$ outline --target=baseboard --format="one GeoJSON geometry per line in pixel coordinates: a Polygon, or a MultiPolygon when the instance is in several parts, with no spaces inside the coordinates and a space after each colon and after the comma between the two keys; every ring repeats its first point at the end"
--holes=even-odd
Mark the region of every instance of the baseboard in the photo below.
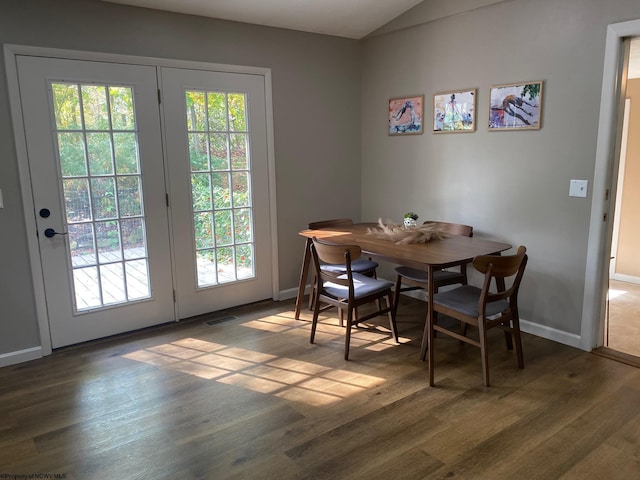
{"type": "MultiPolygon", "coordinates": [[[[581,342],[581,336],[525,320],[520,319],[521,331],[563,344],[583,350],[585,350],[581,342]]],[[[423,290],[415,290],[413,291],[404,292],[401,294],[427,302],[426,292],[423,290]]],[[[280,291],[280,299],[283,300],[297,297],[297,288],[280,291]]],[[[304,293],[308,293],[308,286],[304,293]]],[[[443,287],[442,291],[447,288],[443,287]]]]}
{"type": "MultiPolygon", "coordinates": [[[[297,287],[285,290],[281,290],[279,293],[279,299],[282,300],[287,300],[292,298],[296,298],[298,293],[298,289],[297,287]]],[[[305,295],[309,293],[310,286],[309,288],[308,284],[305,289],[305,295]]]]}
{"type": "Polygon", "coordinates": [[[520,321],[521,329],[524,332],[563,344],[583,350],[585,349],[581,343],[581,336],[557,329],[521,319],[520,321]]]}
{"type": "Polygon", "coordinates": [[[640,284],[640,277],[628,275],[617,273],[616,273],[611,276],[612,279],[624,282],[635,284],[640,284]]]}
{"type": "Polygon", "coordinates": [[[0,368],[3,367],[37,359],[43,357],[42,348],[39,346],[18,351],[0,354],[0,368]]]}
{"type": "MultiPolygon", "coordinates": [[[[581,343],[581,337],[582,336],[532,322],[520,318],[521,331],[550,340],[580,349],[584,349],[581,343]]],[[[426,292],[423,290],[413,291],[403,292],[403,294],[426,302],[427,300],[426,292]]],[[[440,291],[444,291],[448,287],[443,287],[440,291]]]]}

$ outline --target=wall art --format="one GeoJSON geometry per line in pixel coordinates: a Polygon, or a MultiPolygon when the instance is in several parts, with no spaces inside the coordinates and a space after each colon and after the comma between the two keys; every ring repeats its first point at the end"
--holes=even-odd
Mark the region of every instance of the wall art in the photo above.
{"type": "Polygon", "coordinates": [[[490,131],[507,130],[541,129],[542,91],[542,81],[524,83],[491,86],[490,91],[490,105],[488,127],[490,131]]]}
{"type": "Polygon", "coordinates": [[[433,133],[441,133],[474,132],[476,128],[476,105],[477,89],[468,89],[466,90],[438,93],[433,96],[433,133]]]}
{"type": "Polygon", "coordinates": [[[422,134],[423,130],[424,95],[395,98],[389,100],[388,115],[388,121],[389,135],[399,135],[422,134]]]}

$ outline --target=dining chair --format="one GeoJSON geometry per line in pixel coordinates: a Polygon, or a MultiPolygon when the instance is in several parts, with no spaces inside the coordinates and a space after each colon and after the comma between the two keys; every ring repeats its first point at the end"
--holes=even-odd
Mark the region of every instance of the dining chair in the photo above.
{"type": "Polygon", "coordinates": [[[358,245],[337,245],[313,237],[311,247],[312,257],[314,261],[316,276],[314,294],[314,308],[310,339],[310,344],[314,342],[319,313],[333,307],[337,307],[340,312],[347,311],[344,358],[348,361],[351,333],[352,327],[377,316],[387,314],[389,319],[391,333],[395,341],[398,342],[397,330],[393,305],[393,283],[388,281],[370,277],[353,271],[351,263],[361,257],[362,251],[358,245]],[[375,304],[375,310],[363,316],[355,316],[356,308],[369,303],[375,304]],[[322,266],[345,265],[345,272],[322,268],[322,266]],[[381,298],[386,299],[386,307],[382,306],[381,298]]]}
{"type": "MultiPolygon", "coordinates": [[[[395,268],[397,274],[394,292],[394,307],[396,314],[398,306],[401,292],[411,291],[415,290],[428,288],[428,275],[426,271],[406,266],[400,266],[395,268]],[[408,286],[403,287],[403,283],[408,286]]],[[[463,263],[458,271],[450,270],[438,270],[434,271],[434,292],[438,292],[438,288],[446,285],[467,284],[467,263],[463,263]]],[[[453,235],[473,237],[473,227],[467,225],[454,223],[434,221],[425,221],[423,225],[437,226],[438,230],[448,235],[453,235]]]]}
{"type": "MultiPolygon", "coordinates": [[[[371,277],[376,278],[376,270],[379,264],[371,259],[361,258],[352,261],[352,271],[358,273],[366,275],[371,277]]],[[[313,222],[308,224],[308,229],[332,228],[330,227],[352,226],[354,221],[349,218],[340,218],[313,222]]],[[[337,273],[346,273],[346,267],[343,263],[335,265],[322,265],[321,269],[330,270],[337,273]]],[[[309,296],[309,309],[313,310],[313,303],[315,283],[315,270],[314,268],[311,283],[311,290],[309,296]]],[[[342,325],[342,316],[341,318],[341,327],[342,325]]]]}
{"type": "Polygon", "coordinates": [[[489,386],[489,373],[487,339],[488,330],[498,327],[504,330],[507,349],[512,350],[515,342],[517,362],[520,369],[524,368],[518,307],[518,294],[521,282],[528,259],[525,246],[520,246],[515,255],[484,255],[475,257],[472,262],[474,269],[483,274],[484,278],[482,287],[463,285],[441,293],[434,294],[432,307],[433,311],[432,320],[427,322],[424,341],[428,341],[429,363],[429,385],[434,386],[434,348],[435,332],[442,333],[480,348],[485,386],[489,386]],[[438,323],[438,314],[442,314],[477,328],[479,340],[470,337],[452,330],[438,323]],[[507,280],[511,285],[506,288],[507,280]],[[491,290],[493,282],[495,289],[491,290]]]}

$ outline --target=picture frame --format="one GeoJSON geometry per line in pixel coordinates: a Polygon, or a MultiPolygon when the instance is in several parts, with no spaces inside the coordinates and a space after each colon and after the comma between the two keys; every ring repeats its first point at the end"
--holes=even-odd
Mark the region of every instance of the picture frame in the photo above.
{"type": "Polygon", "coordinates": [[[423,126],[424,122],[424,95],[416,95],[403,97],[391,98],[388,105],[388,131],[389,135],[411,135],[422,134],[424,130],[423,126]]]}
{"type": "Polygon", "coordinates": [[[492,131],[517,130],[536,130],[541,128],[543,81],[534,81],[509,84],[490,86],[488,129],[492,131]]]}
{"type": "Polygon", "coordinates": [[[433,133],[473,133],[476,129],[476,107],[477,89],[464,89],[466,90],[450,91],[433,94],[433,133]]]}

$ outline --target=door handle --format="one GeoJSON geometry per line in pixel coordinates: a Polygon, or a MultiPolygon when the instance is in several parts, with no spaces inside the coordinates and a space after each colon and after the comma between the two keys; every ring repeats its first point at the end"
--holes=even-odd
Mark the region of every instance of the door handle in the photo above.
{"type": "Polygon", "coordinates": [[[57,232],[52,228],[47,228],[44,232],[45,237],[50,238],[54,237],[56,235],[67,235],[67,232],[57,232]]]}

